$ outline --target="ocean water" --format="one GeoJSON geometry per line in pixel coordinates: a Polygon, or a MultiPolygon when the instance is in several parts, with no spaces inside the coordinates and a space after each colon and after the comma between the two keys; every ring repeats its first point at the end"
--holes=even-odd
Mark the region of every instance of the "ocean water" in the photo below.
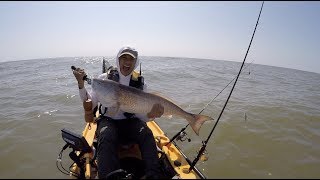
{"type": "MultiPolygon", "coordinates": [[[[320,178],[320,74],[291,69],[254,64],[248,62],[241,74],[227,106],[207,145],[208,161],[198,161],[197,167],[208,178],[320,178]]],[[[56,169],[56,160],[64,142],[61,137],[61,129],[66,128],[80,134],[85,126],[82,104],[79,97],[77,84],[70,68],[71,65],[84,68],[90,77],[95,77],[101,73],[102,57],[68,57],[17,61],[0,63],[0,158],[2,162],[0,166],[0,178],[59,178],[70,178],[56,169]]],[[[199,113],[215,96],[221,92],[202,113],[217,119],[231,89],[233,82],[223,91],[227,84],[235,78],[240,68],[241,63],[227,61],[164,57],[146,57],[141,57],[143,75],[150,91],[159,93],[171,99],[188,112],[199,113]]],[[[195,158],[202,142],[207,138],[215,122],[205,122],[198,137],[189,127],[186,131],[191,141],[176,142],[191,161],[195,158]]],[[[183,119],[162,117],[156,121],[167,135],[171,137],[188,123],[183,119]]],[[[71,163],[68,156],[69,149],[63,156],[62,163],[67,168],[71,163]]],[[[112,65],[116,64],[113,57],[106,57],[112,65]]],[[[91,87],[86,84],[87,90],[91,87]]]]}

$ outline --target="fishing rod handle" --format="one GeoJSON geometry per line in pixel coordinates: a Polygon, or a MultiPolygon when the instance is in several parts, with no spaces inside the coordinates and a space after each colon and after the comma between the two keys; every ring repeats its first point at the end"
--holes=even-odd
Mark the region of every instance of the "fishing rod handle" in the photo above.
{"type": "MultiPolygon", "coordinates": [[[[83,80],[87,81],[89,85],[90,83],[91,85],[91,79],[87,77],[87,76],[86,74],[83,78],[83,80]]],[[[73,70],[76,70],[76,67],[75,66],[71,66],[72,71],[73,70]]]]}
{"type": "MultiPolygon", "coordinates": [[[[71,66],[72,71],[73,70],[76,70],[76,67],[75,66],[71,66]]],[[[86,74],[83,78],[83,80],[87,80],[87,76],[86,74]]]]}
{"type": "Polygon", "coordinates": [[[94,118],[94,115],[92,109],[92,100],[90,99],[85,100],[87,101],[83,101],[83,107],[85,112],[84,119],[85,117],[85,122],[93,122],[94,118]]]}

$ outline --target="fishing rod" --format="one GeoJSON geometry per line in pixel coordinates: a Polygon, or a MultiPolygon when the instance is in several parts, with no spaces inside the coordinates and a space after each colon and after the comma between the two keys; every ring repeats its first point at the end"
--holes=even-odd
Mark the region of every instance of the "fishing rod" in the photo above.
{"type": "Polygon", "coordinates": [[[264,1],[263,0],[261,7],[258,18],[256,23],[255,28],[250,41],[247,51],[241,66],[237,76],[230,93],[225,103],[223,108],[220,113],[218,118],[206,141],[203,141],[202,144],[203,144],[197,156],[192,163],[189,169],[189,172],[193,169],[195,165],[198,161],[204,152],[208,142],[210,139],[212,134],[220,119],[229,100],[234,89],[238,79],[241,72],[247,56],[251,46],[251,44],[253,40],[257,27],[263,7],[264,3],[264,1]]]}
{"type": "MultiPolygon", "coordinates": [[[[236,79],[236,77],[234,77],[219,93],[207,104],[206,105],[198,114],[201,114],[207,107],[209,105],[225,90],[231,83],[232,81],[236,79]]],[[[172,142],[179,136],[184,136],[187,134],[183,133],[185,130],[189,125],[188,123],[184,128],[182,128],[179,132],[174,135],[166,145],[170,144],[172,142]]],[[[245,67],[242,71],[244,70],[252,64],[254,60],[246,66],[245,67]]],[[[190,140],[189,141],[190,143],[190,140]]]]}
{"type": "Polygon", "coordinates": [[[103,63],[102,68],[102,73],[106,73],[107,72],[107,68],[108,68],[106,64],[105,58],[103,56],[103,61],[102,65],[103,63]]]}

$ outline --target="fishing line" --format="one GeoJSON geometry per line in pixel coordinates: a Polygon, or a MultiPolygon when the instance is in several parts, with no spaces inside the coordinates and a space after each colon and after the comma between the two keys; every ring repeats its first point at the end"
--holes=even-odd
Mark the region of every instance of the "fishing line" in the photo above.
{"type": "MultiPolygon", "coordinates": [[[[235,77],[219,92],[208,104],[207,103],[204,107],[198,114],[201,114],[207,107],[209,105],[225,90],[231,83],[232,81],[236,79],[236,77],[235,77]]],[[[180,136],[184,136],[185,134],[183,133],[185,130],[189,125],[188,123],[184,128],[181,129],[178,133],[174,135],[166,145],[167,145],[173,141],[180,135],[180,136]]],[[[246,66],[245,67],[242,71],[244,70],[252,64],[254,60],[246,66]]]]}
{"type": "Polygon", "coordinates": [[[211,137],[212,134],[220,119],[229,100],[234,89],[238,79],[241,72],[247,56],[251,46],[251,44],[253,40],[256,30],[260,17],[263,8],[264,2],[263,0],[261,7],[258,18],[256,23],[255,28],[250,41],[247,51],[241,66],[237,76],[230,93],[225,103],[223,108],[220,113],[218,118],[206,141],[201,142],[203,143],[203,144],[197,156],[193,162],[192,163],[189,169],[189,172],[194,168],[195,164],[196,164],[203,153],[204,152],[208,142],[211,137]]]}
{"type": "MultiPolygon", "coordinates": [[[[233,80],[234,80],[238,77],[237,76],[233,78],[220,92],[206,105],[199,113],[200,114],[204,111],[206,107],[212,103],[214,99],[218,97],[222,92],[223,90],[227,88],[227,86],[229,86],[233,80]]],[[[243,70],[244,70],[252,64],[254,60],[252,62],[246,66],[243,70]]],[[[242,71],[241,69],[240,74],[242,71]]]]}

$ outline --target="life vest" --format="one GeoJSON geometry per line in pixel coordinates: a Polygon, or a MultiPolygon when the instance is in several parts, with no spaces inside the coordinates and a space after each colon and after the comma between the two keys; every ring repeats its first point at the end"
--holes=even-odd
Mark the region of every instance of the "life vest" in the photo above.
{"type": "MultiPolygon", "coordinates": [[[[135,71],[133,71],[133,72],[130,79],[129,86],[142,90],[143,90],[144,84],[144,80],[143,76],[141,76],[139,72],[135,71]]],[[[119,72],[117,68],[112,66],[110,66],[107,71],[107,78],[114,81],[119,82],[119,72]]],[[[100,103],[99,110],[100,115],[104,115],[107,111],[107,106],[102,113],[102,106],[100,103]]],[[[131,118],[135,115],[131,113],[124,112],[124,116],[126,116],[127,118],[131,118]]]]}

